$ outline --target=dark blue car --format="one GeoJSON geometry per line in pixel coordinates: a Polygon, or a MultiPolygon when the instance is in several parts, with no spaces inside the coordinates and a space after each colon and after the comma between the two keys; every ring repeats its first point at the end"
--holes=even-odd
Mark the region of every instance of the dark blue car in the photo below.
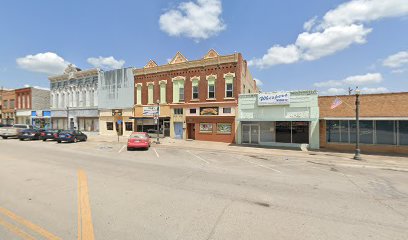
{"type": "Polygon", "coordinates": [[[64,130],[66,131],[61,131],[58,135],[57,142],[60,143],[64,141],[65,142],[71,142],[75,143],[79,141],[86,141],[87,139],[87,135],[86,135],[80,131],[74,130],[64,130]]]}

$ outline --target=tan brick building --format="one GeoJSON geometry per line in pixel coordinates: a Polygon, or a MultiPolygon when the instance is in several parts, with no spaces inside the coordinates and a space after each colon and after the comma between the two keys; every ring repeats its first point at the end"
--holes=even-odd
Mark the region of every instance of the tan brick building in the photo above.
{"type": "Polygon", "coordinates": [[[211,49],[201,60],[188,61],[181,53],[177,53],[175,57],[167,64],[159,66],[152,60],[143,68],[134,70],[135,80],[135,106],[134,111],[137,131],[154,131],[156,127],[153,117],[158,102],[160,105],[160,115],[159,124],[162,135],[174,138],[227,142],[235,142],[235,119],[237,107],[238,95],[242,93],[252,93],[258,91],[255,83],[248,69],[247,64],[240,53],[222,56],[211,49]]]}
{"type": "Polygon", "coordinates": [[[3,90],[2,93],[2,123],[5,124],[14,124],[15,122],[15,114],[16,110],[15,101],[16,97],[15,90],[3,90]]]}
{"type": "MultiPolygon", "coordinates": [[[[388,93],[384,94],[375,94],[361,95],[360,100],[361,104],[360,111],[360,140],[362,152],[408,153],[408,93],[388,93]]],[[[320,118],[320,147],[324,149],[351,151],[355,149],[355,134],[356,130],[355,113],[355,95],[338,96],[343,102],[340,106],[334,109],[329,109],[335,98],[334,96],[323,96],[319,97],[320,118]]]]}

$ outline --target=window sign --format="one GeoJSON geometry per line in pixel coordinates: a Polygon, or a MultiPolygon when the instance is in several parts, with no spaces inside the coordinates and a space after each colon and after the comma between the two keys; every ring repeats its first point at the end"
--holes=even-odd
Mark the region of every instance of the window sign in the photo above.
{"type": "Polygon", "coordinates": [[[258,106],[271,105],[289,105],[290,103],[290,93],[288,92],[276,92],[274,93],[262,93],[258,94],[258,106]]]}
{"type": "Polygon", "coordinates": [[[160,116],[160,108],[159,110],[157,106],[152,106],[150,107],[143,107],[143,116],[153,116],[159,114],[160,116]]]}
{"type": "Polygon", "coordinates": [[[200,132],[208,133],[212,133],[213,131],[213,124],[211,123],[200,123],[200,132]]]}
{"type": "Polygon", "coordinates": [[[219,113],[219,108],[217,107],[201,107],[200,110],[200,115],[218,115],[219,113]]]}
{"type": "Polygon", "coordinates": [[[232,129],[232,124],[230,123],[218,123],[217,126],[217,132],[220,133],[226,134],[230,134],[232,129]]]}

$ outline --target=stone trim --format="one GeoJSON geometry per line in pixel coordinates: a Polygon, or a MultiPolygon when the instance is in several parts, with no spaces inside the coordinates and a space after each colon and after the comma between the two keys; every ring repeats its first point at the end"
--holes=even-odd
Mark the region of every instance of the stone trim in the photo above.
{"type": "Polygon", "coordinates": [[[227,76],[233,76],[231,77],[235,78],[235,73],[234,72],[230,72],[228,73],[227,73],[223,75],[225,79],[227,76]]]}
{"type": "Polygon", "coordinates": [[[211,74],[212,75],[208,75],[207,74],[206,79],[208,82],[209,78],[213,78],[212,77],[216,80],[217,80],[217,75],[211,74]]]}
{"type": "Polygon", "coordinates": [[[194,76],[190,78],[190,81],[196,80],[200,81],[200,76],[194,76]]]}
{"type": "Polygon", "coordinates": [[[172,82],[176,81],[181,80],[185,81],[186,79],[186,77],[182,76],[177,76],[173,78],[172,77],[172,82]]]}
{"type": "Polygon", "coordinates": [[[160,84],[158,85],[167,84],[167,80],[160,80],[159,83],[160,84]]]}

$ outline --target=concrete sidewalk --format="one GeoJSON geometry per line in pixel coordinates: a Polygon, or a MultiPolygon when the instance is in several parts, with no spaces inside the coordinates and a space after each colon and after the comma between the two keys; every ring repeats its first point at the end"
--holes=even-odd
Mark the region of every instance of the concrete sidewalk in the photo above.
{"type": "MultiPolygon", "coordinates": [[[[168,138],[161,138],[158,145],[155,144],[156,138],[152,138],[153,146],[161,148],[194,149],[204,151],[229,152],[237,153],[245,155],[281,156],[287,159],[293,158],[302,159],[311,163],[333,166],[361,167],[366,168],[375,168],[398,171],[408,171],[408,156],[393,156],[373,154],[362,154],[363,160],[359,161],[353,159],[354,153],[346,153],[322,151],[301,151],[300,149],[284,148],[274,148],[233,144],[217,142],[190,140],[180,140],[168,138]]],[[[89,138],[89,142],[96,142],[116,144],[123,144],[127,142],[128,136],[120,136],[118,141],[118,136],[93,136],[89,138]]]]}

